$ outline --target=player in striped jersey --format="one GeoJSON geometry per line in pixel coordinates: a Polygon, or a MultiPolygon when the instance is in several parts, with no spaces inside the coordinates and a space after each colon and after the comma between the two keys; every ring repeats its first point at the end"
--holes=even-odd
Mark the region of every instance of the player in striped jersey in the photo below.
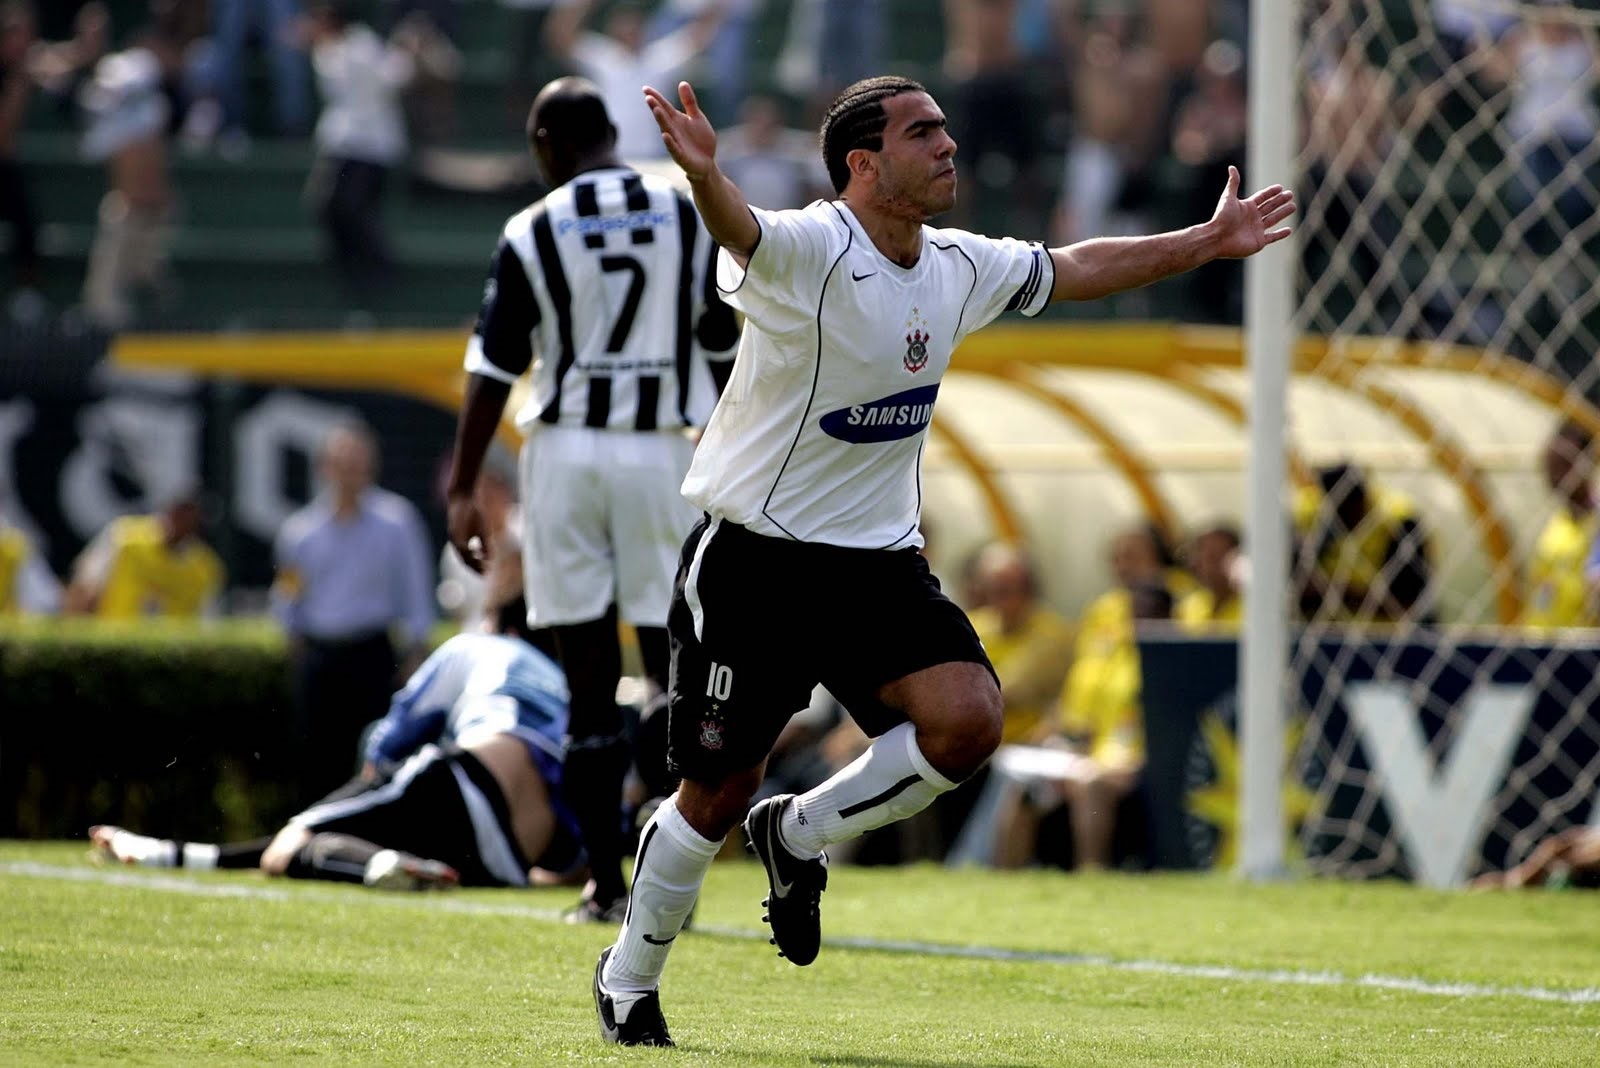
{"type": "Polygon", "coordinates": [[[694,449],[686,431],[705,425],[725,380],[737,333],[732,313],[716,296],[711,268],[716,248],[690,201],[667,181],[629,169],[615,154],[616,130],[594,84],[566,77],[546,85],[534,102],[528,125],[529,142],[552,192],[507,222],[496,250],[475,332],[466,351],[468,379],[449,482],[450,540],[469,562],[481,563],[473,541],[483,532],[472,494],[480,465],[513,383],[531,368],[532,392],[516,419],[526,437],[521,463],[523,527],[529,558],[526,587],[531,626],[552,628],[572,692],[568,767],[575,806],[594,881],[569,919],[620,921],[625,904],[619,801],[628,759],[615,693],[622,669],[616,617],[634,625],[647,674],[665,690],[669,659],[666,626],[677,553],[697,514],[678,492],[694,449]]]}
{"type": "Polygon", "coordinates": [[[457,634],[434,652],[394,697],[389,712],[369,735],[362,777],[290,819],[274,837],[219,845],[148,837],[109,825],[92,828],[89,836],[99,855],[130,864],[198,869],[258,867],[270,875],[351,881],[391,890],[454,886],[527,886],[532,868],[563,874],[581,861],[575,823],[564,797],[563,741],[567,723],[566,687],[558,666],[524,640],[526,608],[520,595],[498,609],[498,632],[457,634]]]}

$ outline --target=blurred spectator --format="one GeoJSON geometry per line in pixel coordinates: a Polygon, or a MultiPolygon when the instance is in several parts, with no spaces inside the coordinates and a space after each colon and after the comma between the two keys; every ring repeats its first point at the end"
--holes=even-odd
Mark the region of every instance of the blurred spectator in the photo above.
{"type": "Polygon", "coordinates": [[[497,0],[502,11],[503,29],[501,39],[509,49],[509,73],[505,96],[507,117],[511,125],[519,131],[524,127],[537,88],[569,71],[567,62],[549,53],[546,40],[546,24],[553,11],[572,0],[497,0]]]}
{"type": "Polygon", "coordinates": [[[1148,28],[1147,36],[1168,76],[1176,80],[1185,80],[1201,64],[1203,53],[1212,40],[1212,3],[1197,3],[1192,0],[1143,0],[1142,9],[1148,28]]]}
{"type": "Polygon", "coordinates": [[[1548,441],[1543,454],[1543,472],[1546,484],[1555,499],[1555,509],[1539,534],[1528,568],[1529,589],[1521,620],[1525,625],[1542,629],[1600,626],[1595,601],[1585,577],[1585,566],[1600,529],[1593,484],[1595,473],[1593,436],[1584,425],[1571,420],[1562,423],[1548,441]]]}
{"type": "MultiPolygon", "coordinates": [[[[1178,106],[1170,151],[1181,172],[1179,203],[1173,205],[1183,218],[1206,217],[1214,208],[1218,190],[1226,185],[1229,165],[1243,162],[1248,121],[1242,51],[1229,41],[1216,41],[1206,49],[1196,74],[1194,90],[1178,106]]],[[[1239,323],[1243,316],[1243,269],[1238,262],[1221,260],[1205,265],[1184,277],[1182,284],[1187,291],[1189,314],[1199,321],[1239,323]]]]}
{"type": "Polygon", "coordinates": [[[448,141],[456,132],[456,96],[461,77],[463,57],[447,35],[422,11],[413,11],[400,21],[390,33],[390,42],[412,53],[416,60],[416,76],[404,96],[408,123],[420,144],[438,144],[448,141]]]}
{"type": "Polygon", "coordinates": [[[884,72],[888,58],[885,48],[886,30],[886,4],[881,0],[811,0],[820,4],[818,97],[830,98],[855,81],[884,72]]]}
{"type": "Polygon", "coordinates": [[[795,0],[791,7],[784,45],[777,60],[776,79],[787,93],[806,99],[808,113],[821,114],[838,91],[858,80],[884,72],[886,65],[885,40],[885,5],[883,0],[795,0]]]}
{"type": "Polygon", "coordinates": [[[1324,621],[1400,622],[1431,623],[1434,614],[1428,536],[1411,500],[1403,494],[1370,486],[1364,473],[1352,464],[1340,463],[1319,470],[1316,485],[1301,487],[1294,499],[1293,520],[1299,541],[1295,556],[1294,575],[1302,618],[1324,621]]]}
{"type": "Polygon", "coordinates": [[[454,43],[458,38],[459,18],[463,0],[376,0],[379,11],[378,25],[387,33],[392,34],[403,26],[424,23],[440,34],[447,41],[454,43]]]}
{"type": "Polygon", "coordinates": [[[23,0],[11,0],[0,7],[0,221],[9,225],[9,247],[13,274],[9,310],[14,318],[37,320],[44,314],[43,300],[38,292],[39,270],[37,226],[23,168],[18,156],[18,143],[29,103],[33,82],[27,60],[35,42],[36,26],[32,7],[23,0]]]}
{"type": "Polygon", "coordinates": [[[786,128],[778,101],[771,96],[754,94],[746,98],[740,112],[740,123],[719,134],[717,150],[720,169],[741,188],[750,204],[769,210],[800,208],[819,198],[832,198],[831,187],[817,147],[815,134],[786,128]]]}
{"type": "Polygon", "coordinates": [[[1242,626],[1243,610],[1240,583],[1243,562],[1239,554],[1241,541],[1237,529],[1230,525],[1218,525],[1196,535],[1192,542],[1190,568],[1197,585],[1177,602],[1173,614],[1176,621],[1187,629],[1199,631],[1216,630],[1236,631],[1242,626]]]}
{"type": "Polygon", "coordinates": [[[377,445],[369,429],[355,423],[333,430],[322,447],[317,470],[324,487],[314,500],[286,520],[275,542],[277,576],[273,588],[273,611],[289,636],[296,708],[291,735],[293,762],[303,801],[314,800],[317,791],[349,777],[358,736],[365,725],[383,714],[397,679],[397,663],[405,676],[420,662],[434,617],[431,554],[421,517],[406,499],[375,486],[377,445]],[[390,629],[399,632],[402,655],[397,657],[390,629]]]}
{"type": "Polygon", "coordinates": [[[977,579],[984,591],[986,607],[972,613],[972,622],[999,678],[1004,702],[1003,743],[1037,741],[1046,727],[1047,709],[1059,693],[1071,653],[1071,632],[1067,621],[1039,600],[1036,573],[1022,552],[1010,544],[998,543],[986,547],[979,556],[977,579]]]}
{"type": "Polygon", "coordinates": [[[593,0],[575,0],[552,11],[544,23],[550,51],[597,85],[617,131],[616,154],[627,161],[665,158],[667,154],[659,130],[644,101],[640,88],[651,85],[672,100],[677,100],[676,85],[689,63],[705,49],[716,33],[723,12],[719,3],[708,3],[696,19],[663,38],[647,43],[644,9],[635,3],[622,3],[609,11],[603,34],[583,30],[584,22],[593,8],[593,0]]]}
{"type": "MultiPolygon", "coordinates": [[[[1393,153],[1398,128],[1413,102],[1402,98],[1392,75],[1369,64],[1351,19],[1331,21],[1321,38],[1310,42],[1306,89],[1305,152],[1308,158],[1306,214],[1321,217],[1317,240],[1304,243],[1307,268],[1315,278],[1331,260],[1349,278],[1366,280],[1386,278],[1379,260],[1400,237],[1399,217],[1386,198],[1372,195],[1383,162],[1393,153]]],[[[1373,305],[1383,324],[1398,314],[1400,297],[1385,288],[1373,305]]]]}
{"type": "Polygon", "coordinates": [[[103,619],[129,620],[152,615],[191,619],[215,615],[225,576],[219,557],[199,537],[202,515],[199,494],[191,490],[177,496],[154,515],[124,516],[113,521],[82,551],[75,564],[62,606],[67,613],[96,615],[103,619]]]}
{"type": "Polygon", "coordinates": [[[130,48],[101,58],[79,96],[87,120],[82,149],[87,160],[106,162],[109,188],[99,207],[99,218],[83,290],[84,308],[92,320],[111,330],[129,325],[133,315],[132,292],[136,286],[152,288],[169,297],[174,287],[167,259],[174,199],[170,181],[166,134],[171,108],[163,83],[181,65],[176,43],[160,32],[148,29],[139,34],[130,48]]]}
{"type": "Polygon", "coordinates": [[[73,109],[80,89],[91,76],[97,63],[110,49],[111,28],[109,9],[101,0],[91,0],[78,9],[73,21],[73,35],[68,40],[36,44],[29,55],[29,66],[34,80],[43,91],[59,100],[64,108],[73,109]]]}
{"type": "Polygon", "coordinates": [[[44,615],[56,613],[61,608],[62,592],[59,582],[39,554],[28,535],[7,521],[4,511],[0,508],[0,619],[22,615],[44,615]]]}
{"type": "MultiPolygon", "coordinates": [[[[1592,217],[1595,207],[1590,173],[1594,164],[1593,146],[1600,131],[1600,108],[1596,107],[1597,71],[1593,29],[1575,19],[1568,3],[1545,2],[1522,8],[1523,22],[1506,32],[1497,48],[1486,54],[1485,74],[1511,86],[1511,104],[1504,120],[1518,168],[1511,195],[1518,215],[1548,216],[1535,202],[1554,203],[1568,232],[1592,217]]],[[[1551,252],[1566,234],[1549,233],[1548,225],[1531,227],[1521,221],[1537,251],[1551,252]]]]}
{"type": "MultiPolygon", "coordinates": [[[[716,30],[705,50],[705,59],[707,70],[714,73],[701,98],[702,105],[719,129],[738,112],[747,95],[746,91],[751,33],[764,0],[664,0],[648,27],[651,39],[662,38],[702,18],[714,7],[721,7],[721,17],[716,30]]],[[[719,133],[719,159],[723,148],[719,133]]]]}
{"type": "Polygon", "coordinates": [[[972,183],[973,194],[958,200],[957,210],[963,218],[971,215],[970,206],[999,199],[1017,213],[1031,213],[1037,198],[1032,175],[1040,116],[1021,64],[1021,52],[1017,38],[1018,0],[945,0],[946,38],[944,73],[951,85],[953,135],[961,148],[955,160],[963,171],[962,181],[972,183]]]}
{"type": "Polygon", "coordinates": [[[249,111],[245,93],[246,45],[252,38],[259,41],[266,54],[273,85],[273,107],[277,133],[284,136],[302,136],[311,126],[311,88],[305,58],[299,46],[298,22],[301,12],[299,0],[212,0],[212,39],[206,79],[212,92],[221,102],[222,139],[240,146],[248,141],[249,111]]]}
{"type": "Polygon", "coordinates": [[[1600,826],[1576,826],[1550,836],[1542,841],[1523,862],[1504,872],[1490,872],[1479,875],[1469,885],[1475,889],[1516,889],[1534,887],[1600,889],[1600,826]]]}
{"type": "Polygon", "coordinates": [[[1474,0],[1432,0],[1431,7],[1435,31],[1445,47],[1449,61],[1458,62],[1477,50],[1494,44],[1517,20],[1515,15],[1487,8],[1474,0]]]}
{"type": "Polygon", "coordinates": [[[1143,762],[1143,731],[1139,705],[1140,669],[1135,637],[1135,619],[1171,618],[1175,587],[1187,588],[1158,529],[1147,524],[1120,534],[1111,545],[1111,566],[1117,584],[1088,605],[1080,622],[1060,700],[1056,735],[1044,740],[1047,747],[1067,750],[1047,756],[1034,750],[1012,753],[1003,747],[992,765],[1006,782],[992,819],[995,827],[992,859],[999,868],[1029,864],[1041,850],[1038,838],[1041,817],[1067,800],[1074,856],[1080,866],[1103,867],[1110,863],[1118,804],[1136,787],[1143,762]]]}
{"type": "Polygon", "coordinates": [[[1129,211],[1129,177],[1146,172],[1160,147],[1165,107],[1150,104],[1167,100],[1167,76],[1158,53],[1140,38],[1134,16],[1119,5],[1108,5],[1090,19],[1081,36],[1081,52],[1074,59],[1074,113],[1076,128],[1066,159],[1062,193],[1053,229],[1055,241],[1065,244],[1092,237],[1147,228],[1141,221],[1114,221],[1113,213],[1129,211]]]}
{"type": "Polygon", "coordinates": [[[419,38],[408,34],[386,44],[368,25],[350,20],[346,0],[331,0],[314,4],[307,25],[307,36],[324,105],[314,133],[318,152],[308,183],[308,194],[327,236],[333,259],[355,303],[367,309],[392,273],[394,260],[382,216],[382,199],[389,170],[405,158],[408,142],[399,95],[415,76],[419,38]]]}

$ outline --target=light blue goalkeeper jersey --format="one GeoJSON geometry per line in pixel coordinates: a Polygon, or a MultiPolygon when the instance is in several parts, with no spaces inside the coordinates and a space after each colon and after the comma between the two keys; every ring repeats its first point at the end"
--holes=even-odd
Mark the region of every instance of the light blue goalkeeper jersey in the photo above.
{"type": "Polygon", "coordinates": [[[510,734],[522,740],[539,768],[560,767],[568,721],[568,689],[561,669],[543,654],[518,638],[474,633],[454,636],[433,653],[393,698],[389,712],[369,736],[365,757],[381,768],[396,765],[428,743],[467,746],[494,734],[510,734]]]}

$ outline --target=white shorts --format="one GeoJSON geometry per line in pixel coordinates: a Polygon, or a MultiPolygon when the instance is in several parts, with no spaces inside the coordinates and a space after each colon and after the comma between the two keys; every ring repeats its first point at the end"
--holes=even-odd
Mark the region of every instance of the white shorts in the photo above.
{"type": "Polygon", "coordinates": [[[693,444],[680,431],[640,432],[536,426],[522,448],[520,470],[525,559],[524,579],[530,626],[540,627],[581,623],[598,619],[614,601],[623,621],[642,626],[666,626],[679,552],[699,514],[679,490],[693,455],[693,444]]]}

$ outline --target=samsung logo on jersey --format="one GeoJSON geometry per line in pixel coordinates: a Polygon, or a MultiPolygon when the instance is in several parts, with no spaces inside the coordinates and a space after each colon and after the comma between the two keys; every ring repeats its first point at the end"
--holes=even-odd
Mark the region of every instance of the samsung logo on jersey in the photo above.
{"type": "Polygon", "coordinates": [[[676,224],[677,216],[671,213],[646,210],[638,210],[615,216],[598,216],[564,219],[557,225],[557,231],[561,236],[575,231],[581,235],[600,234],[622,230],[638,230],[676,224]]]}
{"type": "Polygon", "coordinates": [[[904,439],[918,434],[930,424],[938,383],[906,391],[874,401],[837,410],[824,415],[820,421],[821,430],[834,438],[851,443],[873,443],[904,439]]]}

